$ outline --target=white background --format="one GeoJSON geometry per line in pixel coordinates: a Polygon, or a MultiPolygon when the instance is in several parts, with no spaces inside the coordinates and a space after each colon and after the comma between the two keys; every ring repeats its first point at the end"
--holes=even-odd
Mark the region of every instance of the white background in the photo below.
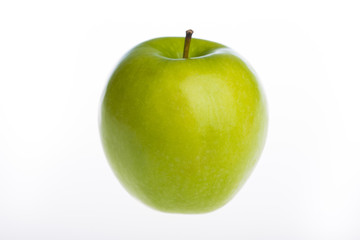
{"type": "Polygon", "coordinates": [[[360,26],[359,1],[210,1],[138,1],[0,1],[0,239],[110,239],[360,239],[360,156],[359,152],[360,118],[360,26]],[[112,71],[124,53],[140,42],[161,36],[183,36],[189,27],[195,30],[194,37],[207,39],[228,45],[247,59],[258,73],[267,95],[270,112],[270,125],[267,144],[257,167],[243,188],[229,204],[215,212],[201,215],[167,214],[150,209],[129,195],[118,182],[108,165],[102,150],[98,130],[98,110],[101,93],[112,71]]]}

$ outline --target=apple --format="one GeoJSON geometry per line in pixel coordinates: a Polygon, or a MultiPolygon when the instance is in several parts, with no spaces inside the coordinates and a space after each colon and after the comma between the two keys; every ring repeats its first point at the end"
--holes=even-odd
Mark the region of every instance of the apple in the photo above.
{"type": "Polygon", "coordinates": [[[100,130],[104,151],[115,174],[128,192],[149,206],[164,212],[183,213],[203,213],[215,210],[226,204],[237,192],[249,176],[257,162],[264,146],[267,130],[268,117],[265,96],[256,75],[249,65],[230,49],[222,44],[200,39],[191,39],[192,30],[188,30],[186,39],[177,37],[156,38],[139,44],[126,54],[113,73],[105,89],[101,103],[100,118],[100,130]]]}

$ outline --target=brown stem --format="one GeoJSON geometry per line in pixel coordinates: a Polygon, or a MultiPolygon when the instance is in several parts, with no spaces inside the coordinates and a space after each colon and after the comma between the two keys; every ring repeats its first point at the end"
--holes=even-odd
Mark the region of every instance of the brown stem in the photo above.
{"type": "Polygon", "coordinates": [[[190,29],[186,31],[186,34],[184,47],[183,58],[188,58],[189,51],[192,34],[194,33],[194,31],[190,29]]]}

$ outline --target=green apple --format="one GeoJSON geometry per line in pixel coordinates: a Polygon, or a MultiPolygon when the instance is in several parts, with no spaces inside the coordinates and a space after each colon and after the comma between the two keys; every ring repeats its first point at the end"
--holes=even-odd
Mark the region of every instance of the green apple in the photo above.
{"type": "Polygon", "coordinates": [[[203,213],[215,210],[227,203],[246,181],[260,157],[265,141],[268,121],[265,96],[254,72],[249,65],[230,49],[222,44],[200,39],[192,39],[190,47],[191,34],[187,37],[184,48],[184,38],[170,37],[153,39],[139,44],[126,54],[112,75],[106,87],[101,104],[100,123],[101,137],[105,153],[114,172],[125,188],[133,195],[149,206],[165,212],[188,213],[203,213]]]}

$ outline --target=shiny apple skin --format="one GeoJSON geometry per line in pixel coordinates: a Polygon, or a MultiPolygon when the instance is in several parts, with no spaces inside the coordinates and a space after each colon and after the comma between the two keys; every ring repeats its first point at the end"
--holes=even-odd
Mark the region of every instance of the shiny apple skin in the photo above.
{"type": "Polygon", "coordinates": [[[206,213],[217,209],[226,204],[242,186],[251,173],[261,154],[266,138],[268,118],[265,96],[254,72],[241,58],[230,49],[218,43],[199,39],[192,39],[188,59],[182,59],[184,38],[169,37],[150,40],[140,44],[127,53],[116,68],[105,89],[101,103],[100,118],[100,130],[104,151],[115,174],[128,192],[149,206],[164,212],[183,213],[206,213]]]}

